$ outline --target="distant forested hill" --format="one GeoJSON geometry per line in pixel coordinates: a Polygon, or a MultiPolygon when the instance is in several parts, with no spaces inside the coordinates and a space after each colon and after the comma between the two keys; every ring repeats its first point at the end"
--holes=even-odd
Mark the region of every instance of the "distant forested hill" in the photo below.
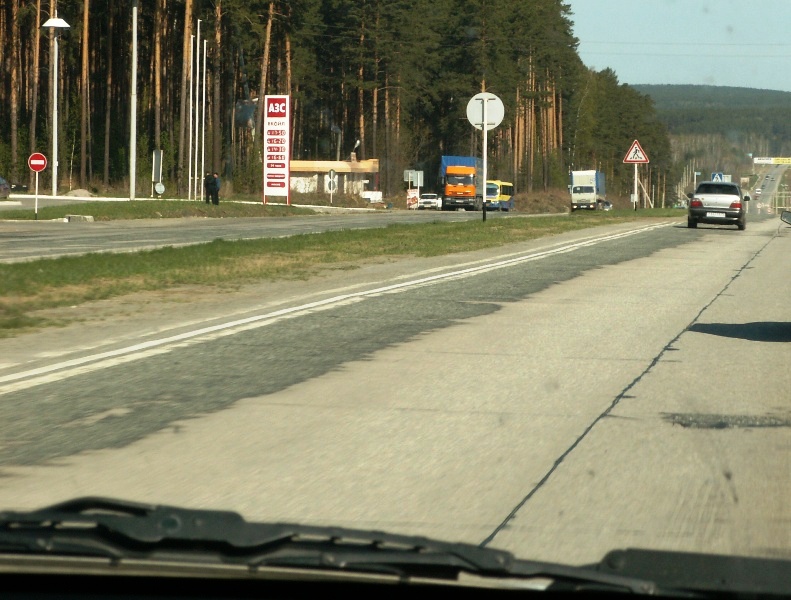
{"type": "Polygon", "coordinates": [[[686,109],[709,109],[713,108],[736,109],[791,109],[791,92],[786,92],[771,90],[747,88],[698,85],[633,85],[641,93],[648,95],[653,99],[658,110],[678,111],[686,109]]]}
{"type": "Polygon", "coordinates": [[[700,134],[725,136],[731,143],[743,146],[744,151],[755,154],[791,156],[791,93],[772,90],[698,85],[638,85],[634,87],[640,92],[649,96],[654,101],[658,117],[668,128],[670,134],[681,136],[700,134]]]}
{"type": "Polygon", "coordinates": [[[791,156],[791,93],[773,90],[699,85],[635,85],[635,89],[653,100],[658,118],[667,128],[670,135],[674,161],[692,168],[746,175],[754,171],[750,156],[791,156]]]}

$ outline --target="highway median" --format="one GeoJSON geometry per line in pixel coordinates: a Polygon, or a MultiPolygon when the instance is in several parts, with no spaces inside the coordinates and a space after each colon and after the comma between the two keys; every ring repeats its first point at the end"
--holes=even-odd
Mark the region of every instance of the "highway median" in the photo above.
{"type": "Polygon", "coordinates": [[[316,234],[305,234],[282,238],[230,241],[221,240],[179,248],[169,247],[130,253],[96,253],[7,264],[0,264],[0,336],[10,336],[30,329],[64,324],[60,321],[37,314],[42,310],[85,303],[143,291],[161,290],[183,286],[211,286],[226,289],[268,280],[308,279],[326,269],[353,268],[367,261],[410,257],[427,257],[492,248],[600,225],[621,223],[642,218],[679,216],[671,211],[611,211],[583,213],[557,217],[493,219],[486,222],[434,222],[423,224],[397,224],[375,229],[333,231],[316,234]]]}

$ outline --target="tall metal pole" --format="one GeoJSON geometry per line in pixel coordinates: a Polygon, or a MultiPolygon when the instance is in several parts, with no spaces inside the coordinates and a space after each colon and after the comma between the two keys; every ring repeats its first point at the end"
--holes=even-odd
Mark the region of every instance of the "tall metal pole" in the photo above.
{"type": "MultiPolygon", "coordinates": [[[[200,173],[205,173],[205,132],[206,110],[206,64],[207,44],[207,40],[204,40],[203,53],[203,73],[202,96],[202,101],[201,146],[201,168],[200,173]]],[[[201,197],[203,197],[204,189],[201,184],[201,197]]]]}
{"type": "Polygon", "coordinates": [[[199,133],[199,101],[200,65],[200,32],[201,20],[197,20],[197,30],[195,50],[195,70],[196,74],[195,81],[195,104],[194,143],[195,150],[194,159],[194,171],[195,175],[194,186],[194,198],[199,198],[198,189],[203,187],[200,183],[202,180],[202,173],[198,173],[198,155],[199,133]]]}
{"type": "MultiPolygon", "coordinates": [[[[53,90],[52,95],[53,99],[52,120],[52,193],[53,197],[57,195],[58,171],[58,73],[58,65],[59,61],[58,52],[58,32],[56,28],[54,31],[54,47],[53,70],[53,90]]],[[[57,10],[54,16],[57,19],[57,10]]]]}
{"type": "Polygon", "coordinates": [[[54,9],[52,17],[42,24],[42,28],[49,29],[52,36],[51,76],[52,106],[52,195],[57,196],[58,174],[58,91],[59,80],[58,76],[59,56],[59,49],[58,38],[60,30],[70,28],[69,24],[57,17],[57,9],[54,9]]]}
{"type": "Polygon", "coordinates": [[[137,136],[136,129],[137,131],[137,24],[138,0],[132,0],[132,66],[130,88],[131,86],[130,103],[130,157],[129,161],[130,175],[130,186],[129,197],[130,201],[135,200],[136,190],[136,156],[137,148],[136,144],[137,136]]]}
{"type": "Polygon", "coordinates": [[[193,121],[192,117],[193,111],[193,89],[192,85],[193,65],[193,43],[195,36],[191,34],[190,39],[189,64],[188,88],[189,86],[189,113],[188,117],[189,129],[189,134],[187,139],[188,153],[188,200],[192,199],[193,181],[193,174],[192,169],[193,165],[192,156],[192,148],[193,138],[192,134],[193,128],[193,121]]]}
{"type": "Polygon", "coordinates": [[[488,149],[488,130],[487,107],[488,99],[484,98],[482,102],[483,106],[482,120],[483,122],[483,170],[482,177],[483,195],[482,216],[482,220],[486,221],[487,182],[487,169],[488,165],[487,161],[488,149]]]}

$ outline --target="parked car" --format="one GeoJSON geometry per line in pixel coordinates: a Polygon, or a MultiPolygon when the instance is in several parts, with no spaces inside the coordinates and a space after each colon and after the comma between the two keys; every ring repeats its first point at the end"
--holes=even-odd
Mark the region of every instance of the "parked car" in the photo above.
{"type": "Polygon", "coordinates": [[[698,186],[694,194],[689,194],[688,228],[696,228],[698,223],[721,224],[736,224],[739,230],[744,230],[746,226],[746,202],[750,200],[750,196],[743,194],[739,185],[731,182],[702,182],[698,186]]]}
{"type": "Polygon", "coordinates": [[[11,187],[9,183],[4,178],[0,177],[0,199],[4,199],[9,197],[11,191],[11,187]]]}
{"type": "Polygon", "coordinates": [[[441,209],[441,200],[436,193],[424,193],[420,195],[418,205],[418,209],[441,209]]]}

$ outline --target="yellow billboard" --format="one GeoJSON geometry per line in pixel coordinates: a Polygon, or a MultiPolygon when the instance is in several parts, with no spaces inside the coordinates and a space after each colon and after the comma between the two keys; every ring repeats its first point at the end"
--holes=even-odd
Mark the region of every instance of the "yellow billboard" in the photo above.
{"type": "Polygon", "coordinates": [[[770,165],[791,164],[791,157],[755,157],[753,161],[755,165],[770,165]]]}

